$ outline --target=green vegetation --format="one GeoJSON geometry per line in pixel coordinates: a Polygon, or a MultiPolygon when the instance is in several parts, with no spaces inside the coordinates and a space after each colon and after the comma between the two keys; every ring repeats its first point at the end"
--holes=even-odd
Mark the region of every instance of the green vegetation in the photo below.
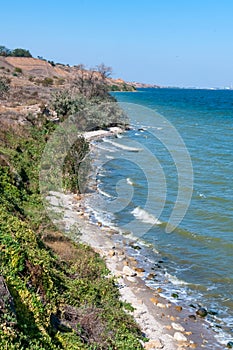
{"type": "Polygon", "coordinates": [[[56,65],[54,61],[53,61],[48,60],[47,62],[53,66],[54,68],[56,65]]]}
{"type": "Polygon", "coordinates": [[[45,86],[49,86],[53,85],[53,79],[48,77],[44,78],[42,81],[42,85],[45,86]]]}
{"type": "MultiPolygon", "coordinates": [[[[0,349],[27,349],[31,350],[56,349],[104,349],[135,350],[143,348],[140,343],[141,333],[131,316],[125,313],[124,309],[130,309],[129,305],[119,301],[119,294],[114,278],[109,278],[103,259],[89,247],[72,241],[61,233],[57,229],[50,221],[45,212],[39,190],[39,169],[41,157],[47,140],[57,126],[42,113],[36,116],[28,115],[27,119],[29,126],[9,125],[1,119],[0,138],[0,294],[0,349]],[[5,288],[6,293],[4,297],[1,291],[5,288]]],[[[52,104],[61,121],[73,113],[77,113],[77,124],[81,129],[125,123],[122,118],[122,112],[107,102],[113,101],[106,92],[103,97],[93,95],[91,99],[79,92],[73,93],[63,91],[54,95],[52,104]],[[101,97],[107,105],[102,119],[100,112],[101,97]],[[94,106],[94,113],[86,114],[90,106],[94,106]],[[85,114],[86,122],[83,126],[79,123],[85,114]]],[[[64,186],[77,193],[79,186],[78,165],[82,162],[89,148],[87,142],[80,136],[67,153],[64,168],[64,186]]]]}
{"type": "Polygon", "coordinates": [[[20,73],[21,74],[22,73],[22,69],[18,67],[15,67],[14,72],[16,73],[20,73]]]}
{"type": "Polygon", "coordinates": [[[24,49],[20,48],[12,49],[14,50],[9,49],[6,47],[2,45],[0,47],[0,56],[4,56],[6,57],[10,56],[15,57],[32,57],[31,52],[30,54],[29,50],[24,49]]]}

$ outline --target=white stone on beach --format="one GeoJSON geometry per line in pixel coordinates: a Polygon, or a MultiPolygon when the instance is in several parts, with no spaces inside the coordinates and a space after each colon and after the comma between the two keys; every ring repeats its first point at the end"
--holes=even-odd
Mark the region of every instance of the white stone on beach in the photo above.
{"type": "Polygon", "coordinates": [[[145,343],[144,348],[147,350],[162,349],[164,346],[164,344],[158,339],[154,340],[150,340],[149,342],[145,343]]]}
{"type": "Polygon", "coordinates": [[[172,322],[172,324],[171,324],[173,329],[178,330],[176,331],[184,332],[185,330],[183,326],[177,323],[172,322]]]}
{"type": "Polygon", "coordinates": [[[137,275],[137,273],[128,266],[124,266],[123,269],[123,274],[130,277],[133,277],[137,275]]]}
{"type": "Polygon", "coordinates": [[[161,303],[157,303],[157,307],[162,308],[166,308],[166,305],[161,303]]]}
{"type": "Polygon", "coordinates": [[[175,332],[174,337],[175,340],[178,341],[187,341],[187,339],[183,334],[179,332],[175,332]]]}
{"type": "Polygon", "coordinates": [[[127,277],[127,280],[131,282],[136,283],[137,281],[138,280],[134,277],[127,277]]]}

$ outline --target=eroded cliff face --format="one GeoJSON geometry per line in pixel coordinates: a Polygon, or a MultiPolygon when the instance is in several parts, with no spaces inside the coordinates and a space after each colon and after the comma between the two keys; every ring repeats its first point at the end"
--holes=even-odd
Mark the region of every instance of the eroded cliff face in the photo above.
{"type": "MultiPolygon", "coordinates": [[[[22,71],[21,75],[17,74],[17,79],[11,79],[17,85],[22,85],[24,80],[23,77],[28,79],[29,77],[31,82],[36,79],[43,78],[50,78],[55,80],[54,85],[70,83],[77,79],[81,74],[87,77],[91,74],[94,74],[97,79],[101,74],[97,71],[93,72],[93,71],[83,68],[83,65],[71,66],[58,63],[48,62],[48,61],[36,58],[24,57],[0,57],[0,65],[1,73],[12,73],[16,76],[18,70],[22,71]]],[[[112,85],[117,85],[119,89],[124,88],[132,88],[132,84],[127,82],[122,79],[117,79],[107,78],[106,83],[111,86],[112,85]]]]}
{"type": "MultiPolygon", "coordinates": [[[[27,123],[27,118],[28,114],[36,115],[47,107],[54,93],[60,90],[66,90],[70,91],[77,86],[78,81],[80,85],[84,81],[92,80],[98,84],[103,78],[100,72],[86,69],[81,65],[71,67],[67,65],[59,64],[36,58],[24,57],[4,57],[0,56],[0,79],[4,79],[9,86],[9,91],[0,96],[0,118],[6,122],[12,124],[16,123],[22,124],[27,123]]],[[[122,91],[133,91],[134,88],[121,79],[104,78],[104,82],[109,90],[122,91]]]]}

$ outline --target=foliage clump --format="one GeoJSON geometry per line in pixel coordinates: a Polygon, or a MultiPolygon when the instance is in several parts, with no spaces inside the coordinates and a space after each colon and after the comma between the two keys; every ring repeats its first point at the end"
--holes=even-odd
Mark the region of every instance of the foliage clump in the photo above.
{"type": "MultiPolygon", "coordinates": [[[[0,341],[1,349],[27,349],[31,350],[52,349],[104,349],[135,350],[142,348],[140,342],[141,334],[132,317],[126,314],[124,310],[126,305],[119,300],[119,293],[113,278],[106,278],[109,272],[100,256],[89,247],[72,241],[57,230],[51,223],[44,210],[39,190],[39,170],[41,157],[48,138],[55,129],[57,125],[42,113],[35,118],[28,117],[29,126],[7,127],[1,120],[0,137],[1,141],[0,148],[0,281],[10,293],[8,300],[4,299],[0,292],[0,303],[4,308],[4,312],[0,312],[0,341]]],[[[81,137],[73,144],[65,160],[64,182],[69,190],[78,191],[78,172],[76,168],[88,151],[88,143],[81,137]]],[[[73,99],[69,96],[67,105],[61,114],[64,119],[74,111],[78,116],[86,107],[94,104],[94,98],[91,100],[80,94],[73,99]]],[[[106,110],[106,116],[113,111],[110,106],[106,110]]],[[[103,121],[107,125],[113,123],[113,118],[111,122],[103,121]]],[[[59,105],[61,109],[65,106],[59,105]]]]}
{"type": "Polygon", "coordinates": [[[12,50],[2,45],[0,45],[0,56],[2,56],[9,57],[7,56],[16,57],[32,57],[31,53],[27,50],[22,48],[16,48],[12,50]]]}
{"type": "Polygon", "coordinates": [[[14,72],[17,73],[21,74],[22,73],[22,69],[18,67],[15,67],[14,72]]]}

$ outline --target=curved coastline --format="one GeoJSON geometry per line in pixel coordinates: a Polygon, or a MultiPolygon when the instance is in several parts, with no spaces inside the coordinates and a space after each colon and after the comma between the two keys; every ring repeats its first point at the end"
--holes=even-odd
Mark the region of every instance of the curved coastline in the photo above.
{"type": "MultiPolygon", "coordinates": [[[[146,272],[141,263],[134,254],[130,254],[129,247],[134,248],[139,244],[132,236],[128,237],[123,235],[118,229],[112,228],[97,220],[93,221],[94,214],[91,208],[87,204],[87,198],[93,194],[89,193],[82,195],[51,193],[52,198],[59,197],[64,204],[66,212],[61,220],[63,227],[69,227],[69,222],[74,220],[77,224],[79,232],[78,240],[89,245],[104,258],[111,275],[115,276],[116,280],[122,300],[131,303],[134,309],[132,314],[142,331],[149,341],[143,344],[145,349],[157,349],[161,348],[169,350],[180,349],[223,349],[223,345],[217,342],[214,331],[204,319],[196,315],[195,311],[179,304],[172,302],[161,295],[163,291],[161,288],[154,289],[146,284],[146,272]]],[[[101,130],[94,133],[86,133],[85,138],[91,142],[91,151],[94,159],[97,155],[98,151],[93,142],[100,139],[121,133],[124,131],[118,128],[114,128],[108,132],[101,130]]],[[[97,187],[95,183],[89,183],[92,191],[96,191],[97,187]]],[[[154,269],[151,274],[157,274],[154,269]]],[[[76,236],[71,237],[77,240],[76,236]]]]}

